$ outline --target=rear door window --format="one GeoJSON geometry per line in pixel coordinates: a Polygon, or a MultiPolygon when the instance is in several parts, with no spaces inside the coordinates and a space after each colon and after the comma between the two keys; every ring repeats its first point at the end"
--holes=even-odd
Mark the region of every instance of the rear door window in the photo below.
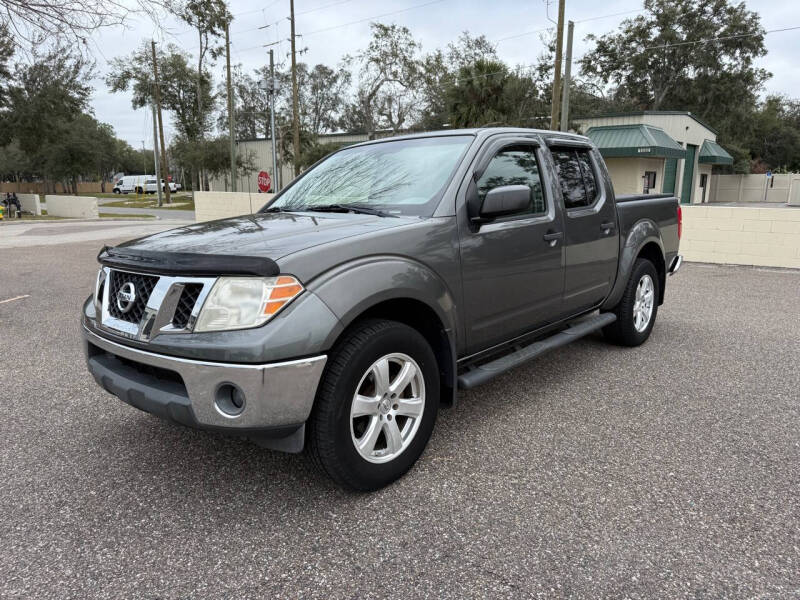
{"type": "Polygon", "coordinates": [[[577,209],[591,206],[595,202],[597,195],[597,183],[588,150],[577,149],[554,149],[552,153],[556,166],[557,173],[566,209],[577,209]]]}

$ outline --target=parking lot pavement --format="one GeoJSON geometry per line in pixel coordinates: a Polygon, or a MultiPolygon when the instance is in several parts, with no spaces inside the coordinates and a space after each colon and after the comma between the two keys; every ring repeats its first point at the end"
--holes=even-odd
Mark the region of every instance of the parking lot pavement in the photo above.
{"type": "Polygon", "coordinates": [[[398,483],[371,495],[344,493],[316,473],[305,458],[264,451],[246,442],[174,426],[133,409],[100,390],[86,372],[79,346],[78,309],[92,286],[98,242],[5,250],[0,265],[0,300],[29,295],[0,305],[0,433],[0,598],[334,598],[641,597],[646,598],[799,597],[800,586],[800,272],[688,264],[672,279],[651,340],[639,349],[612,348],[595,336],[550,354],[461,397],[457,409],[442,411],[429,447],[416,467],[398,483]]]}
{"type": "MultiPolygon", "coordinates": [[[[173,228],[187,225],[184,221],[167,218],[158,221],[146,220],[85,220],[23,221],[3,223],[0,229],[0,250],[12,248],[26,248],[76,243],[90,241],[96,242],[98,249],[111,240],[128,239],[136,238],[173,228]]],[[[23,264],[28,261],[24,252],[22,258],[23,264]]]]}

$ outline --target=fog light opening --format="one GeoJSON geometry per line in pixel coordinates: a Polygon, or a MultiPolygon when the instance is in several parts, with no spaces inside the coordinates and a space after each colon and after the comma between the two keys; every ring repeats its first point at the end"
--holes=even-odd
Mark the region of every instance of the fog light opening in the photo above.
{"type": "Polygon", "coordinates": [[[223,416],[230,417],[237,417],[243,412],[245,405],[245,397],[243,392],[236,386],[232,384],[226,383],[218,386],[215,396],[215,407],[223,416]]]}

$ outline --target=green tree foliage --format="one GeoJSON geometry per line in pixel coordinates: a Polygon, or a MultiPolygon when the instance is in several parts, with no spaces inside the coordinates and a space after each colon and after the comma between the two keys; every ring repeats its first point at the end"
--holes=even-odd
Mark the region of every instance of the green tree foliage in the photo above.
{"type": "MultiPolygon", "coordinates": [[[[171,112],[174,118],[174,123],[180,134],[194,141],[212,129],[212,120],[207,112],[202,120],[198,114],[197,89],[196,85],[197,73],[189,64],[190,56],[173,45],[169,45],[166,51],[157,50],[162,109],[171,112]]],[[[154,99],[154,84],[151,45],[146,42],[130,56],[114,58],[111,62],[111,69],[105,80],[112,92],[132,92],[132,107],[136,109],[150,106],[154,99]]],[[[211,75],[205,70],[202,75],[203,104],[210,107],[216,99],[211,94],[211,75]]]]}
{"type": "MultiPolygon", "coordinates": [[[[205,144],[199,144],[182,136],[178,136],[172,143],[169,149],[169,154],[175,166],[188,172],[193,175],[197,165],[202,164],[207,171],[210,177],[230,176],[230,137],[222,135],[206,140],[205,144]]],[[[241,176],[245,176],[255,171],[256,167],[254,157],[243,153],[237,153],[237,171],[241,176]]]]}
{"type": "Polygon", "coordinates": [[[364,131],[372,139],[378,129],[387,128],[397,132],[413,123],[417,114],[421,79],[420,44],[413,38],[408,27],[371,23],[372,38],[366,48],[354,56],[345,58],[345,65],[355,67],[358,73],[354,98],[345,111],[343,122],[348,127],[364,131]]]}
{"type": "Polygon", "coordinates": [[[800,172],[800,102],[781,96],[768,96],[753,115],[751,131],[747,145],[756,164],[756,170],[761,171],[768,169],[786,172],[800,172]]]}
{"type": "Polygon", "coordinates": [[[763,29],[757,13],[749,11],[743,3],[735,4],[728,0],[645,0],[645,14],[624,21],[617,32],[601,36],[590,35],[586,38],[594,44],[594,48],[580,59],[581,74],[611,88],[610,92],[617,102],[632,105],[641,110],[688,110],[713,124],[719,130],[721,141],[733,141],[740,138],[756,103],[757,95],[770,73],[753,65],[756,59],[766,54],[763,29]],[[719,38],[715,41],[701,44],[689,42],[719,38]]]}
{"type": "Polygon", "coordinates": [[[544,102],[537,94],[537,88],[531,76],[522,71],[513,74],[504,63],[492,60],[479,59],[474,62],[460,67],[454,83],[448,86],[445,94],[447,113],[450,125],[454,127],[480,127],[489,125],[534,126],[544,102]]]}

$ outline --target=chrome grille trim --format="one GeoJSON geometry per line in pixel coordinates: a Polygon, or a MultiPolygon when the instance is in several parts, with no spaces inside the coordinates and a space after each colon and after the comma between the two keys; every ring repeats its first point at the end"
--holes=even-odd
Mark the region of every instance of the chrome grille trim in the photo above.
{"type": "Polygon", "coordinates": [[[102,293],[99,327],[128,338],[146,342],[160,334],[183,334],[192,332],[203,304],[217,277],[181,277],[147,274],[104,266],[99,274],[96,289],[102,293]],[[136,277],[148,276],[158,278],[149,296],[141,319],[137,322],[130,322],[113,316],[110,309],[111,303],[115,301],[111,296],[111,278],[112,272],[123,275],[127,274],[136,277]],[[184,327],[176,327],[173,322],[177,308],[184,290],[189,285],[202,286],[184,327]]]}

